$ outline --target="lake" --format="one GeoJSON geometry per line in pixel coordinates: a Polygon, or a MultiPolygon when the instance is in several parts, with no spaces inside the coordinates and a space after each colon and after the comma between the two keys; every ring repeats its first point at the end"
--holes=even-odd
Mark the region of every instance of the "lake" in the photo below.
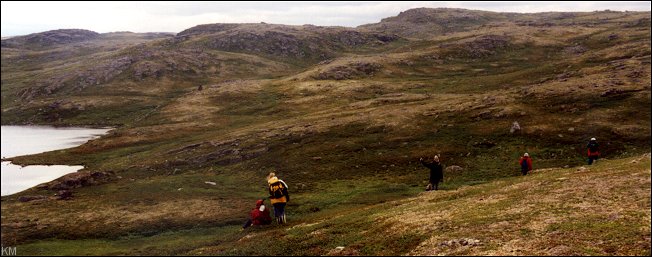
{"type": "MultiPolygon", "coordinates": [[[[0,149],[2,158],[38,153],[74,147],[84,143],[107,133],[111,128],[96,129],[76,127],[29,126],[1,126],[1,145],[0,149]]],[[[24,167],[14,165],[9,162],[2,162],[1,167],[1,196],[13,194],[27,189],[42,183],[51,181],[64,175],[70,173],[75,172],[83,168],[83,166],[77,166],[55,165],[48,166],[44,165],[32,165],[24,167]]]]}

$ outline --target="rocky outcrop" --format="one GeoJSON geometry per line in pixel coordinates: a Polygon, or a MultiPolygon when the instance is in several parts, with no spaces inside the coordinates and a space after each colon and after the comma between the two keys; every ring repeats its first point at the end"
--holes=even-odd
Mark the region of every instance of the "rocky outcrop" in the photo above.
{"type": "Polygon", "coordinates": [[[45,200],[49,198],[47,196],[39,195],[34,195],[32,196],[22,196],[18,198],[18,201],[21,202],[28,202],[38,200],[45,200]]]}
{"type": "Polygon", "coordinates": [[[191,36],[199,35],[212,34],[216,33],[223,32],[234,29],[242,25],[241,24],[229,23],[231,24],[223,23],[218,23],[216,24],[204,24],[195,26],[180,32],[176,36],[177,39],[183,39],[187,38],[191,36]]]}
{"type": "Polygon", "coordinates": [[[444,8],[415,8],[400,13],[396,16],[382,19],[380,23],[362,25],[357,28],[383,33],[394,34],[404,37],[421,38],[423,39],[446,33],[468,30],[493,22],[506,20],[507,16],[505,14],[482,11],[475,11],[462,9],[444,8]]]}
{"type": "Polygon", "coordinates": [[[51,122],[55,122],[65,118],[74,116],[78,114],[86,108],[78,104],[69,101],[61,100],[57,100],[47,105],[38,109],[36,114],[44,120],[51,122]]]}
{"type": "Polygon", "coordinates": [[[580,55],[589,50],[585,47],[580,45],[574,45],[576,46],[572,46],[564,48],[563,51],[564,54],[573,55],[580,55]]]}
{"type": "MultiPolygon", "coordinates": [[[[121,53],[93,61],[89,66],[82,66],[78,69],[68,69],[64,68],[40,75],[32,85],[16,92],[18,97],[27,101],[41,96],[48,96],[64,91],[78,92],[90,87],[111,83],[113,79],[119,76],[124,79],[139,81],[147,79],[156,79],[166,76],[173,77],[182,74],[186,76],[218,75],[223,72],[231,72],[230,70],[238,68],[238,72],[250,71],[237,66],[229,67],[223,67],[224,58],[213,53],[207,53],[199,49],[178,49],[170,50],[157,47],[149,47],[141,45],[130,48],[121,53]]],[[[252,65],[247,66],[255,74],[253,69],[260,68],[252,65]]]]}
{"type": "Polygon", "coordinates": [[[136,60],[132,57],[126,55],[121,57],[111,58],[97,61],[95,65],[86,67],[82,70],[74,70],[71,72],[65,72],[57,73],[53,76],[47,76],[43,79],[37,80],[36,85],[18,91],[17,96],[23,99],[28,100],[38,96],[54,94],[64,87],[69,86],[78,91],[80,91],[87,87],[101,84],[109,81],[129,68],[131,64],[136,60]]]}
{"type": "Polygon", "coordinates": [[[244,31],[233,31],[225,35],[217,37],[212,37],[208,45],[210,48],[228,51],[238,52],[255,53],[288,58],[319,58],[324,59],[332,56],[332,54],[327,52],[322,48],[317,47],[306,40],[303,40],[295,35],[288,33],[273,31],[256,32],[244,31]]]}
{"type": "Polygon", "coordinates": [[[473,246],[479,246],[483,244],[479,240],[470,238],[461,238],[459,239],[454,239],[446,241],[441,242],[439,246],[450,247],[454,247],[473,246]]]}
{"type": "Polygon", "coordinates": [[[449,55],[460,58],[472,58],[474,59],[487,57],[497,53],[500,50],[505,48],[510,45],[511,38],[507,36],[497,35],[484,35],[465,43],[457,43],[445,44],[441,45],[442,48],[449,49],[449,55]]]}
{"type": "MultiPolygon", "coordinates": [[[[32,100],[39,97],[80,92],[89,87],[112,83],[115,78],[137,81],[166,77],[215,76],[247,74],[264,72],[276,75],[286,69],[277,63],[265,63],[270,69],[261,68],[261,62],[255,58],[237,61],[237,65],[233,65],[233,59],[212,51],[216,50],[252,54],[283,62],[296,64],[315,63],[338,56],[343,52],[366,46],[379,46],[399,39],[397,35],[365,32],[343,27],[326,27],[309,25],[299,26],[264,24],[207,24],[194,27],[177,34],[174,38],[165,39],[166,35],[156,35],[152,37],[162,39],[156,44],[138,44],[104,55],[95,56],[91,59],[74,60],[64,65],[56,65],[41,72],[20,89],[11,92],[22,100],[32,100]]],[[[75,57],[80,51],[87,54],[89,49],[105,47],[104,40],[114,40],[118,35],[108,35],[82,30],[56,30],[2,40],[3,47],[32,47],[39,51],[34,54],[23,54],[3,55],[3,64],[23,65],[35,62],[56,62],[75,57]],[[67,43],[87,41],[93,39],[97,39],[83,46],[75,45],[68,48],[67,43]],[[52,49],[44,51],[45,41],[52,49]],[[37,46],[26,41],[43,42],[37,46]]]]}
{"type": "Polygon", "coordinates": [[[68,200],[72,199],[73,195],[73,192],[70,190],[61,190],[56,194],[57,200],[68,200]]]}
{"type": "Polygon", "coordinates": [[[286,59],[290,58],[294,61],[305,61],[316,62],[328,59],[336,56],[338,51],[345,49],[350,49],[366,45],[381,45],[399,39],[396,35],[380,33],[372,33],[339,27],[326,27],[310,25],[296,26],[269,24],[259,23],[261,24],[208,24],[196,26],[178,33],[175,39],[175,43],[182,43],[192,38],[202,38],[202,40],[194,40],[189,44],[200,44],[199,46],[223,51],[240,52],[286,59]]]}
{"type": "Polygon", "coordinates": [[[54,30],[38,33],[36,33],[24,36],[13,37],[9,39],[2,40],[1,47],[35,49],[52,47],[60,45],[86,41],[94,39],[100,36],[99,33],[92,31],[80,29],[62,29],[58,30],[54,30]]]}
{"type": "Polygon", "coordinates": [[[606,97],[622,95],[635,92],[639,92],[643,90],[637,89],[633,90],[629,90],[614,88],[612,88],[600,94],[601,97],[606,97]]]}
{"type": "Polygon", "coordinates": [[[110,181],[114,175],[114,172],[91,171],[78,171],[80,172],[71,173],[64,176],[53,181],[39,185],[37,188],[41,189],[52,190],[56,191],[60,193],[60,198],[68,198],[73,195],[67,193],[61,190],[68,190],[76,188],[102,184],[110,181]]]}
{"type": "Polygon", "coordinates": [[[372,76],[382,68],[381,64],[370,62],[358,61],[339,66],[329,67],[326,71],[320,72],[312,78],[319,80],[341,80],[359,78],[367,77],[372,76]]]}

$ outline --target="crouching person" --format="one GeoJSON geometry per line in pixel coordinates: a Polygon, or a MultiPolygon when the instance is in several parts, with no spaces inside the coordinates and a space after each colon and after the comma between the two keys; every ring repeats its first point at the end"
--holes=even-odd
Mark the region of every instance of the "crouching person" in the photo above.
{"type": "Polygon", "coordinates": [[[253,225],[255,226],[258,225],[267,225],[271,224],[272,220],[269,211],[264,204],[264,200],[263,199],[259,199],[256,203],[256,208],[252,209],[251,214],[250,212],[250,217],[246,223],[244,224],[243,229],[244,229],[253,225]]]}

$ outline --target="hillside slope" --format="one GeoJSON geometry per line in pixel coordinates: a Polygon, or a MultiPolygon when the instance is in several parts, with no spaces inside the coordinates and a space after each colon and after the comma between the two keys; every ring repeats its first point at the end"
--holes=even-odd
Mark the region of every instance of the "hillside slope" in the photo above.
{"type": "MultiPolygon", "coordinates": [[[[416,9],[382,21],[380,30],[373,24],[356,28],[263,24],[201,24],[174,36],[127,33],[94,34],[86,40],[58,40],[55,44],[22,48],[14,44],[2,45],[2,124],[99,125],[116,126],[109,134],[75,148],[11,158],[17,164],[64,164],[85,165],[84,171],[2,198],[2,245],[20,245],[66,239],[90,242],[126,238],[176,238],[182,233],[198,236],[231,229],[240,224],[256,199],[265,196],[265,176],[273,170],[291,186],[293,195],[288,220],[311,220],[412,196],[422,191],[428,175],[418,158],[441,154],[441,162],[457,171],[446,171],[443,192],[518,176],[517,158],[528,151],[537,169],[584,165],[587,139],[597,137],[604,157],[617,160],[650,152],[651,120],[650,12],[612,12],[512,14],[441,9],[416,9]],[[61,189],[73,194],[69,201],[56,200],[61,189]],[[457,18],[470,21],[461,27],[453,27],[457,18]],[[40,199],[24,203],[17,200],[23,197],[40,199]],[[521,129],[509,132],[516,121],[521,129]]],[[[33,34],[30,38],[58,38],[58,33],[33,34]]],[[[158,246],[139,250],[141,254],[157,253],[158,246]]],[[[309,246],[291,254],[311,254],[309,246]]],[[[400,247],[393,251],[406,253],[413,249],[400,247]]]]}
{"type": "Polygon", "coordinates": [[[133,254],[248,255],[396,255],[400,254],[415,255],[650,255],[650,154],[636,157],[614,160],[603,160],[594,165],[562,169],[541,169],[528,176],[503,179],[480,185],[462,187],[455,190],[425,192],[405,199],[347,209],[343,208],[293,219],[285,226],[274,225],[240,231],[238,224],[217,229],[198,229],[178,231],[149,237],[127,237],[108,240],[97,239],[79,240],[50,240],[17,246],[21,254],[42,254],[54,252],[69,255],[133,254]]]}

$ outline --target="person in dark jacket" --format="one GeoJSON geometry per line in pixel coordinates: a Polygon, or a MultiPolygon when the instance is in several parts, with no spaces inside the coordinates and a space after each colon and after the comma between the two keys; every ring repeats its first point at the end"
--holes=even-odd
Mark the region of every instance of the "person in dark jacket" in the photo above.
{"type": "Polygon", "coordinates": [[[288,187],[286,183],[282,180],[278,179],[273,172],[268,175],[268,182],[269,188],[270,200],[274,208],[274,212],[276,220],[278,224],[286,224],[285,205],[290,201],[290,197],[288,191],[288,187]]]}
{"type": "Polygon", "coordinates": [[[429,182],[428,186],[426,187],[426,191],[428,191],[435,189],[433,190],[438,190],[438,185],[442,180],[443,182],[443,169],[441,164],[439,160],[439,156],[436,154],[433,158],[433,162],[427,162],[422,158],[420,158],[420,160],[421,164],[430,169],[430,173],[429,182]]]}
{"type": "Polygon", "coordinates": [[[596,138],[591,138],[590,142],[587,145],[588,165],[592,165],[593,162],[597,160],[600,156],[599,148],[599,144],[597,142],[596,138]]]}
{"type": "Polygon", "coordinates": [[[528,172],[532,170],[532,159],[530,158],[528,153],[526,153],[520,158],[519,162],[520,168],[521,166],[521,171],[524,176],[528,174],[528,172]]]}
{"type": "Polygon", "coordinates": [[[269,211],[264,204],[264,200],[263,199],[259,199],[256,203],[256,208],[252,209],[250,213],[250,217],[243,227],[243,229],[253,225],[255,226],[258,225],[267,225],[271,224],[272,220],[269,211]]]}

